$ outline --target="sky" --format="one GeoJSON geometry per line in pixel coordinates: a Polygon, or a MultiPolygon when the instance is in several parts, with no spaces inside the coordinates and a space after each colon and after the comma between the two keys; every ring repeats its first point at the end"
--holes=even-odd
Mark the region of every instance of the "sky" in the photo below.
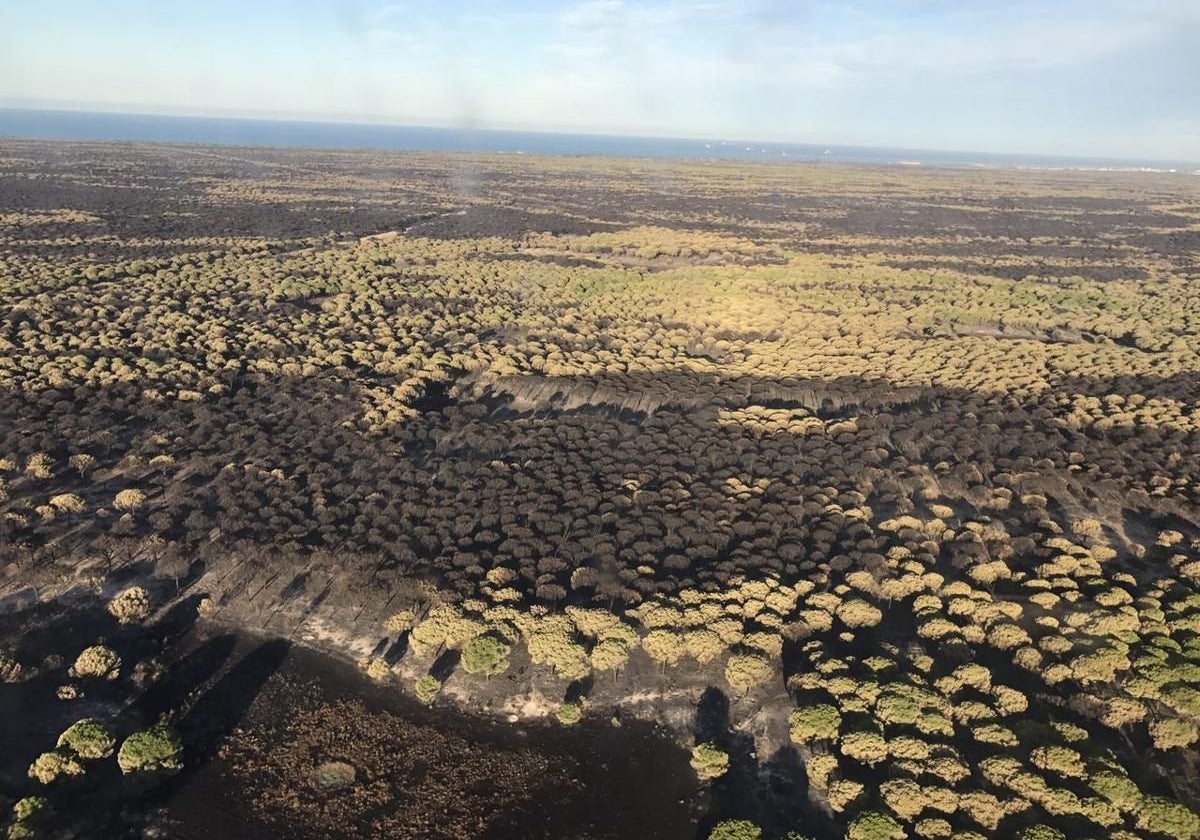
{"type": "Polygon", "coordinates": [[[390,3],[361,0],[0,0],[0,106],[288,118],[983,151],[1186,160],[1200,160],[1200,0],[571,0],[416,0],[390,3]]]}

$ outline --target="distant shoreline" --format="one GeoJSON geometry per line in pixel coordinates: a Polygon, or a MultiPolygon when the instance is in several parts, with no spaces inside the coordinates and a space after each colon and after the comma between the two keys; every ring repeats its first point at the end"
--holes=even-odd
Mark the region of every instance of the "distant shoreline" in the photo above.
{"type": "Polygon", "coordinates": [[[45,140],[185,143],[211,145],[421,152],[463,152],[500,154],[793,163],[815,163],[1051,170],[1110,171],[1197,174],[1200,164],[1183,162],[964,152],[875,147],[769,143],[739,140],[667,138],[325,122],[0,108],[0,138],[45,140]]]}

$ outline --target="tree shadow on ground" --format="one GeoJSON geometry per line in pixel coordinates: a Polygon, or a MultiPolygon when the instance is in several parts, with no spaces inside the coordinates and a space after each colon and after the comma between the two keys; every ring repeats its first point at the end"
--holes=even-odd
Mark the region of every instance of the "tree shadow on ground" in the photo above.
{"type": "MultiPolygon", "coordinates": [[[[382,654],[384,660],[390,667],[397,663],[404,657],[408,650],[409,644],[409,632],[406,631],[398,637],[395,641],[385,645],[385,648],[382,654]]],[[[384,639],[385,643],[389,640],[384,639]]]]}
{"type": "Polygon", "coordinates": [[[141,582],[150,577],[154,567],[149,561],[142,560],[134,562],[119,564],[108,574],[107,583],[112,586],[117,587],[141,582]]]}
{"type": "Polygon", "coordinates": [[[163,714],[177,709],[220,672],[236,647],[236,636],[225,634],[207,640],[173,664],[162,678],[151,686],[138,698],[135,707],[144,721],[152,722],[163,714]]]}
{"type": "Polygon", "coordinates": [[[461,653],[457,650],[449,649],[440,654],[431,666],[428,673],[435,678],[444,683],[455,671],[461,659],[461,653]]]}
{"type": "Polygon", "coordinates": [[[728,739],[730,723],[730,703],[724,692],[717,688],[710,686],[703,693],[697,706],[695,718],[694,731],[697,744],[711,741],[724,748],[724,742],[728,739]]]}
{"type": "Polygon", "coordinates": [[[696,744],[711,742],[729,755],[729,770],[711,783],[711,803],[708,812],[700,822],[697,840],[705,840],[718,822],[728,819],[753,820],[769,836],[781,836],[800,826],[828,824],[827,818],[809,818],[813,810],[808,798],[807,776],[799,753],[790,745],[782,748],[764,761],[757,754],[754,738],[747,733],[734,731],[730,724],[730,701],[722,690],[710,686],[703,693],[697,706],[694,727],[696,744]]]}
{"type": "Polygon", "coordinates": [[[261,643],[234,665],[206,691],[180,720],[178,726],[185,745],[185,773],[201,766],[213,757],[224,740],[241,721],[266,682],[282,664],[292,644],[285,640],[277,639],[261,643]]]}
{"type": "Polygon", "coordinates": [[[564,702],[570,703],[579,702],[590,695],[594,685],[594,676],[590,673],[588,676],[571,682],[568,686],[564,694],[564,702]]]}
{"type": "Polygon", "coordinates": [[[170,607],[159,619],[155,624],[155,629],[160,644],[166,649],[185,636],[194,628],[198,615],[198,608],[204,596],[200,594],[194,594],[179,600],[170,607]]]}

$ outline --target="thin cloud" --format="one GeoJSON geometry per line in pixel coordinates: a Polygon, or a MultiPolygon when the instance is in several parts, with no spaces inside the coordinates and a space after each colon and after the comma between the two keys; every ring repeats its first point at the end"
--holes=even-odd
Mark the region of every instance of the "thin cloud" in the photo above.
{"type": "Polygon", "coordinates": [[[1168,156],[1194,141],[1192,115],[1200,112],[1200,3],[1195,0],[640,0],[507,0],[503,3],[474,0],[312,0],[309,15],[287,17],[274,40],[263,40],[264,27],[238,27],[193,0],[182,0],[154,19],[162,38],[137,38],[139,19],[129,6],[81,7],[66,21],[47,4],[1,4],[0,97],[197,109],[286,110],[313,116],[352,109],[375,118],[624,132],[1045,151],[1100,148],[1111,137],[1112,153],[1168,156]],[[150,58],[159,71],[147,77],[143,69],[150,58]]]}

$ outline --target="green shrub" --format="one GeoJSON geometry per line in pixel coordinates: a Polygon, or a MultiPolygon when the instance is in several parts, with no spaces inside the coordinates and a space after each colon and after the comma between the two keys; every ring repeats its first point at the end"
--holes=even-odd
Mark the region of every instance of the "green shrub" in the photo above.
{"type": "Polygon", "coordinates": [[[581,721],[583,710],[582,702],[563,702],[557,709],[555,713],[557,720],[564,725],[573,725],[581,721]]]}
{"type": "Polygon", "coordinates": [[[121,746],[117,756],[118,765],[124,774],[139,772],[148,773],[155,772],[172,773],[180,771],[183,766],[182,755],[183,749],[181,740],[175,730],[165,723],[160,723],[148,729],[130,735],[121,746]]]}
{"type": "Polygon", "coordinates": [[[31,796],[20,799],[13,807],[13,820],[19,822],[26,822],[35,820],[48,812],[49,808],[47,800],[40,796],[31,796]]]}
{"type": "Polygon", "coordinates": [[[843,755],[868,765],[873,766],[885,760],[888,755],[887,743],[879,733],[870,731],[857,731],[846,734],[841,740],[841,751],[843,755]]]}
{"type": "Polygon", "coordinates": [[[85,773],[85,769],[76,756],[64,750],[54,750],[42,754],[35,759],[28,769],[28,776],[35,779],[43,784],[51,784],[59,778],[65,776],[74,777],[81,776],[85,773]]]}
{"type": "Polygon", "coordinates": [[[11,824],[8,829],[6,834],[7,840],[35,840],[39,835],[37,831],[27,822],[18,821],[11,824]]]}
{"type": "Polygon", "coordinates": [[[1137,785],[1126,776],[1111,772],[1099,772],[1089,780],[1089,786],[1098,794],[1124,812],[1129,813],[1134,813],[1141,807],[1142,795],[1137,785]]]}
{"type": "Polygon", "coordinates": [[[1148,727],[1156,748],[1163,750],[1186,747],[1194,743],[1200,735],[1200,731],[1194,723],[1183,718],[1176,717],[1153,721],[1148,727]]]}
{"type": "Polygon", "coordinates": [[[761,656],[750,654],[739,654],[730,656],[726,666],[725,673],[726,679],[731,688],[739,695],[744,695],[753,689],[770,681],[774,676],[774,669],[769,661],[761,656]]]}
{"type": "Polygon", "coordinates": [[[388,679],[391,675],[391,668],[384,658],[376,656],[370,656],[360,661],[359,666],[369,678],[377,682],[382,682],[388,679]]]}
{"type": "Polygon", "coordinates": [[[846,840],[901,840],[906,837],[906,833],[897,821],[884,813],[869,811],[861,814],[852,821],[847,829],[846,840]]]}
{"type": "Polygon", "coordinates": [[[507,670],[509,662],[510,645],[502,639],[492,634],[485,634],[474,638],[467,643],[463,650],[461,661],[464,669],[471,674],[483,674],[489,677],[507,670]]]}
{"type": "Polygon", "coordinates": [[[426,705],[432,705],[440,693],[443,684],[437,679],[431,675],[424,675],[415,682],[414,689],[416,695],[419,700],[426,705]]]}
{"type": "Polygon", "coordinates": [[[760,840],[762,832],[760,828],[752,822],[745,820],[725,820],[718,823],[711,832],[708,840],[760,840]]]}
{"type": "Polygon", "coordinates": [[[789,719],[791,740],[798,744],[802,744],[815,740],[837,740],[841,722],[841,715],[837,708],[829,704],[815,704],[795,709],[789,719]]]}
{"type": "Polygon", "coordinates": [[[711,742],[705,742],[693,748],[690,763],[701,781],[706,781],[718,778],[724,775],[729,767],[729,755],[711,742]]]}
{"type": "Polygon", "coordinates": [[[1066,835],[1057,829],[1043,824],[1038,824],[1024,829],[1019,836],[1019,840],[1067,840],[1066,835]]]}
{"type": "Polygon", "coordinates": [[[629,657],[629,647],[623,640],[616,638],[602,640],[596,644],[590,654],[591,666],[600,671],[618,670],[625,665],[629,657]]]}
{"type": "Polygon", "coordinates": [[[112,755],[116,744],[115,739],[104,726],[93,719],[86,718],[78,721],[62,733],[56,743],[59,748],[67,748],[80,757],[86,759],[102,759],[112,755]]]}
{"type": "Polygon", "coordinates": [[[1137,826],[1144,830],[1186,840],[1200,835],[1200,818],[1184,805],[1162,797],[1145,797],[1137,814],[1137,826]]]}

